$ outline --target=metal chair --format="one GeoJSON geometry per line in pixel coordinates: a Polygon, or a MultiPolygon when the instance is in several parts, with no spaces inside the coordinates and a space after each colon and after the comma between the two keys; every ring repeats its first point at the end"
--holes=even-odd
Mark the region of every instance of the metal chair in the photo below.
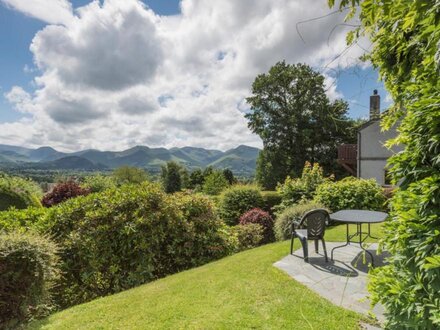
{"type": "Polygon", "coordinates": [[[304,254],[304,258],[305,262],[308,262],[308,240],[314,240],[315,244],[315,250],[317,253],[319,252],[318,241],[321,240],[324,249],[325,261],[328,262],[326,247],[324,237],[325,232],[326,224],[329,220],[329,213],[324,209],[317,209],[306,212],[302,217],[298,225],[298,228],[295,228],[295,222],[292,222],[292,233],[290,253],[292,254],[293,250],[294,238],[297,237],[301,242],[304,254]]]}

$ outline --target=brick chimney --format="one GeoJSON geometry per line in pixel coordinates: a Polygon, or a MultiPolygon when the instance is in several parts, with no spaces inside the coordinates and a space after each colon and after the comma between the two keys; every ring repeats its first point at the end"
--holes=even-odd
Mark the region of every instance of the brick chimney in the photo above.
{"type": "Polygon", "coordinates": [[[379,97],[378,92],[376,89],[373,91],[373,95],[370,96],[370,120],[379,119],[380,117],[380,95],[379,97]]]}

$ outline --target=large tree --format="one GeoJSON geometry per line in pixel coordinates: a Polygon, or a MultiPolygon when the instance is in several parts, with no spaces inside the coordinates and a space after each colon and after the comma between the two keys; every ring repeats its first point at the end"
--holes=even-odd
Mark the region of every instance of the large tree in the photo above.
{"type": "MultiPolygon", "coordinates": [[[[440,329],[440,323],[440,78],[440,0],[398,0],[394,1],[384,0],[341,0],[340,5],[343,10],[351,8],[349,18],[358,10],[361,25],[346,37],[350,45],[355,45],[357,37],[367,36],[373,43],[370,53],[365,56],[377,68],[395,102],[394,106],[390,108],[384,122],[386,128],[398,123],[399,137],[394,141],[404,146],[404,150],[391,158],[390,163],[395,182],[402,183],[391,201],[391,218],[387,223],[383,245],[392,255],[388,260],[390,264],[372,271],[369,287],[374,303],[379,302],[385,306],[387,319],[386,328],[399,329],[440,329]]],[[[329,0],[330,6],[334,5],[335,1],[329,0]]]]}
{"type": "Polygon", "coordinates": [[[278,182],[284,181],[287,176],[299,176],[306,161],[313,163],[319,162],[327,173],[337,171],[336,156],[337,146],[343,143],[354,143],[356,138],[353,121],[347,117],[348,104],[341,100],[331,102],[327,96],[324,84],[324,76],[307,65],[303,64],[290,65],[283,61],[278,63],[271,68],[267,74],[261,74],[257,76],[252,86],[252,95],[246,99],[252,110],[245,116],[249,121],[248,126],[252,131],[260,136],[263,141],[264,149],[260,155],[257,164],[257,178],[260,183],[267,188],[274,188],[278,182]]]}

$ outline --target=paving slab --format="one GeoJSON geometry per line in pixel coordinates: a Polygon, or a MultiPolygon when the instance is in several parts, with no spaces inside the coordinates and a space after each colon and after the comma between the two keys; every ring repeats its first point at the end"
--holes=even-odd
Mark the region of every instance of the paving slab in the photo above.
{"type": "MultiPolygon", "coordinates": [[[[357,245],[349,245],[334,251],[334,261],[330,260],[330,252],[334,247],[345,244],[342,242],[326,242],[329,259],[326,263],[322,251],[315,253],[313,242],[309,244],[309,263],[304,262],[302,249],[295,251],[274,264],[274,266],[284,271],[297,281],[305,285],[333,303],[339,306],[367,315],[373,313],[379,322],[383,324],[384,318],[384,310],[382,306],[376,305],[372,311],[370,308],[370,302],[368,298],[367,283],[367,274],[370,267],[371,260],[369,255],[364,253],[357,245]]],[[[384,258],[388,255],[384,253],[377,255],[377,244],[374,243],[368,246],[368,250],[373,254],[375,266],[380,266],[384,264],[384,258]]]]}

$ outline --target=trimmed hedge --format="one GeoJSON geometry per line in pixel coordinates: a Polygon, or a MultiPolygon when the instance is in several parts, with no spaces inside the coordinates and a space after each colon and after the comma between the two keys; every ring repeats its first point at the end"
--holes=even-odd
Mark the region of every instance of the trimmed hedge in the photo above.
{"type": "Polygon", "coordinates": [[[30,180],[25,179],[18,177],[10,176],[4,173],[0,173],[0,211],[3,211],[13,207],[17,209],[24,209],[31,206],[37,207],[41,207],[40,199],[42,195],[42,191],[40,187],[34,182],[30,180]]]}
{"type": "Polygon", "coordinates": [[[240,216],[246,212],[254,208],[262,208],[264,204],[263,198],[259,188],[255,186],[241,185],[234,185],[224,191],[221,195],[219,206],[221,216],[225,223],[232,226],[238,224],[240,216]]]}
{"type": "Polygon", "coordinates": [[[94,298],[118,292],[182,270],[190,268],[227,255],[231,250],[228,239],[221,230],[222,223],[215,214],[212,204],[208,198],[197,195],[176,194],[166,195],[158,184],[145,183],[137,185],[130,185],[108,190],[101,193],[71,199],[50,209],[46,221],[52,235],[62,248],[61,255],[61,269],[64,275],[59,284],[57,298],[60,305],[64,307],[88,301],[94,298]]]}
{"type": "Polygon", "coordinates": [[[0,233],[0,329],[10,329],[17,328],[23,323],[33,318],[37,318],[45,315],[50,311],[53,306],[50,292],[55,282],[59,277],[59,271],[57,267],[58,258],[56,245],[46,238],[34,233],[0,233]]]}
{"type": "Polygon", "coordinates": [[[296,204],[288,207],[278,214],[277,215],[274,228],[275,234],[277,240],[283,240],[291,238],[291,225],[293,221],[298,222],[300,221],[304,213],[311,210],[321,208],[325,208],[323,205],[315,202],[309,202],[302,204],[296,204]]]}
{"type": "Polygon", "coordinates": [[[275,208],[281,204],[282,200],[282,196],[276,191],[261,191],[261,193],[263,200],[263,209],[273,215],[275,211],[275,208]]]}
{"type": "Polygon", "coordinates": [[[379,210],[384,210],[386,207],[386,198],[383,190],[374,179],[365,180],[352,177],[348,177],[336,182],[327,182],[319,186],[318,186],[315,197],[315,201],[324,205],[332,211],[334,212],[343,209],[379,210]]]}

